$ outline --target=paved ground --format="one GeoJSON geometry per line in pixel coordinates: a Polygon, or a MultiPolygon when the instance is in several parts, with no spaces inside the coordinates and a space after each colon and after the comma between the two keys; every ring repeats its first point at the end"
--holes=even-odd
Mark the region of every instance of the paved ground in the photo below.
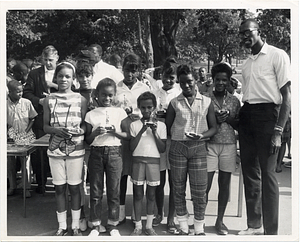
{"type": "MultiPolygon", "coordinates": [[[[23,206],[21,192],[20,190],[16,195],[7,198],[7,236],[5,240],[6,233],[2,231],[2,237],[3,241],[11,240],[20,241],[30,241],[35,240],[39,241],[46,240],[53,240],[54,237],[48,237],[53,235],[57,228],[55,196],[53,188],[51,184],[51,177],[48,180],[48,190],[45,195],[36,194],[33,190],[32,197],[27,200],[27,217],[23,218],[23,206]]],[[[239,172],[238,170],[232,177],[231,192],[230,201],[225,215],[224,222],[230,230],[228,236],[219,236],[215,234],[214,225],[216,217],[217,199],[217,176],[215,176],[209,198],[209,202],[206,211],[206,227],[205,231],[207,240],[223,240],[238,241],[250,239],[247,237],[243,237],[237,236],[238,231],[246,228],[245,204],[243,199],[241,217],[237,217],[238,207],[238,196],[239,172]]],[[[276,237],[276,240],[285,241],[298,241],[298,218],[292,222],[292,201],[291,178],[291,169],[283,167],[283,171],[277,175],[280,191],[279,233],[280,237],[276,237]]],[[[134,227],[131,221],[132,191],[130,182],[129,180],[126,209],[127,222],[118,228],[122,237],[114,240],[127,240],[132,241],[136,239],[144,241],[151,238],[147,237],[141,237],[135,238],[122,236],[128,236],[132,231],[134,227]]],[[[162,224],[154,228],[160,237],[152,237],[151,240],[167,241],[182,240],[196,241],[200,239],[192,235],[183,239],[185,237],[172,236],[166,232],[166,215],[162,224]]],[[[188,208],[191,216],[189,222],[191,231],[193,231],[192,221],[193,217],[192,202],[191,202],[188,189],[187,202],[188,208]]],[[[106,232],[98,239],[105,240],[113,239],[106,232]]],[[[268,240],[267,236],[254,236],[256,240],[268,240]]],[[[107,216],[106,211],[103,214],[103,224],[106,224],[107,216]]],[[[103,204],[104,212],[106,207],[106,196],[104,196],[103,204]]],[[[88,229],[82,234],[85,236],[89,235],[90,229],[88,229]]],[[[167,195],[165,201],[166,207],[165,211],[167,214],[167,207],[168,197],[167,195]]],[[[89,212],[87,204],[85,209],[87,216],[89,212]]],[[[82,237],[83,240],[90,240],[90,237],[82,237]]],[[[166,184],[165,190],[168,195],[168,185],[166,184]]],[[[68,240],[74,240],[74,237],[68,237],[68,240]]],[[[142,217],[145,221],[145,210],[142,217]]],[[[271,237],[271,241],[275,241],[275,237],[271,237]]],[[[70,225],[70,211],[68,218],[70,225]]],[[[88,205],[88,194],[86,200],[88,205]]],[[[285,158],[285,162],[290,161],[285,158]]],[[[32,184],[32,189],[36,186],[32,184]]],[[[250,237],[251,241],[254,237],[250,237]]]]}

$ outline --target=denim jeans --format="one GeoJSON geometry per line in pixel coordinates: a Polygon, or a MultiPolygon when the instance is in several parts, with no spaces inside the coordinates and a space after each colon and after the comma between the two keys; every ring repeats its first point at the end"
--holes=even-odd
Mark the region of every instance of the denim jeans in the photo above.
{"type": "Polygon", "coordinates": [[[102,205],[103,192],[104,182],[104,171],[106,174],[106,187],[108,210],[108,220],[113,222],[117,222],[119,218],[119,203],[120,183],[122,168],[122,161],[121,154],[119,146],[108,146],[94,147],[92,146],[91,148],[88,165],[89,172],[90,186],[90,220],[93,222],[101,221],[102,205]]]}
{"type": "Polygon", "coordinates": [[[247,214],[247,224],[249,228],[260,228],[263,222],[265,234],[272,235],[276,235],[278,230],[278,218],[279,192],[278,185],[275,174],[275,170],[277,158],[277,154],[270,154],[271,138],[274,132],[274,128],[278,115],[277,105],[269,103],[263,104],[251,104],[245,103],[240,111],[239,134],[241,161],[244,182],[247,214]]]}
{"type": "Polygon", "coordinates": [[[187,175],[189,175],[189,179],[191,192],[191,196],[193,200],[194,216],[196,220],[203,220],[204,218],[206,206],[207,173],[207,165],[206,158],[207,152],[205,142],[193,141],[172,141],[169,153],[169,157],[173,187],[175,208],[178,216],[183,216],[188,214],[186,203],[186,189],[187,175]]]}

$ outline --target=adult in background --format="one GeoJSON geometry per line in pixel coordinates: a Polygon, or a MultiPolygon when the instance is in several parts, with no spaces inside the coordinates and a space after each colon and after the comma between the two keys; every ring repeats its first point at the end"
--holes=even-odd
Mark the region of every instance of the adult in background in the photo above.
{"type": "Polygon", "coordinates": [[[122,58],[117,54],[112,54],[109,58],[109,64],[115,66],[122,74],[122,58]]]}
{"type": "Polygon", "coordinates": [[[199,78],[197,82],[197,86],[200,93],[203,94],[207,94],[212,92],[213,86],[212,80],[209,77],[208,79],[206,68],[204,67],[200,67],[198,73],[199,78]]]}
{"type": "MultiPolygon", "coordinates": [[[[53,81],[54,72],[56,67],[57,62],[59,58],[58,51],[51,45],[44,47],[42,54],[42,66],[29,72],[29,73],[24,89],[23,93],[23,97],[29,99],[32,103],[38,115],[35,119],[32,129],[35,134],[37,139],[45,135],[43,128],[43,104],[46,97],[52,92],[57,91],[58,86],[53,81]]],[[[36,179],[38,184],[36,191],[38,193],[44,193],[45,189],[45,185],[47,180],[47,171],[50,170],[49,165],[49,160],[47,154],[47,146],[42,148],[38,148],[31,156],[33,171],[36,175],[36,179]],[[43,174],[44,179],[42,182],[41,159],[41,152],[43,156],[44,167],[43,174]]]]}
{"type": "Polygon", "coordinates": [[[93,68],[94,73],[93,78],[91,84],[92,88],[95,89],[99,81],[105,78],[109,78],[113,80],[117,83],[123,80],[124,78],[123,74],[116,68],[115,67],[104,62],[103,63],[102,56],[102,48],[99,44],[93,44],[88,47],[88,48],[95,56],[95,64],[93,68]]]}
{"type": "Polygon", "coordinates": [[[243,173],[245,191],[247,214],[247,229],[239,232],[239,235],[250,235],[263,233],[267,235],[278,235],[278,217],[279,195],[278,185],[275,174],[276,160],[281,144],[281,136],[291,108],[290,73],[290,61],[288,55],[282,50],[268,44],[262,40],[258,22],[254,19],[246,19],[241,24],[239,28],[239,36],[243,47],[251,49],[251,54],[242,67],[242,84],[243,100],[244,104],[240,111],[239,118],[239,137],[242,169],[243,173]]]}

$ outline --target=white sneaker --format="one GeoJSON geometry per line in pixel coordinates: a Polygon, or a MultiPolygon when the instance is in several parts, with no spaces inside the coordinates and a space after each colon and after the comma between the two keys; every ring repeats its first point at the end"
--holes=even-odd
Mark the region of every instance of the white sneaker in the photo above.
{"type": "Polygon", "coordinates": [[[83,219],[80,219],[79,223],[79,227],[82,232],[86,231],[87,227],[87,222],[85,218],[81,218],[83,219]]]}
{"type": "Polygon", "coordinates": [[[121,236],[119,232],[119,230],[115,229],[114,229],[110,231],[110,235],[116,237],[120,237],[121,236]]]}
{"type": "Polygon", "coordinates": [[[254,228],[249,228],[245,230],[240,231],[238,234],[239,235],[263,235],[264,233],[263,227],[261,227],[256,229],[254,228]]]}
{"type": "Polygon", "coordinates": [[[98,230],[94,229],[89,233],[89,235],[87,236],[92,237],[98,237],[99,233],[98,230]]]}

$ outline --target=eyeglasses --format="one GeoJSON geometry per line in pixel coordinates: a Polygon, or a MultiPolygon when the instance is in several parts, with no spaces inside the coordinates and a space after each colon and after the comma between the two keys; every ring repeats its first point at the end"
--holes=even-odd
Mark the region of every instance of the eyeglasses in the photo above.
{"type": "Polygon", "coordinates": [[[250,28],[244,31],[240,32],[239,33],[239,37],[249,37],[251,33],[252,32],[259,29],[255,28],[250,28]]]}

